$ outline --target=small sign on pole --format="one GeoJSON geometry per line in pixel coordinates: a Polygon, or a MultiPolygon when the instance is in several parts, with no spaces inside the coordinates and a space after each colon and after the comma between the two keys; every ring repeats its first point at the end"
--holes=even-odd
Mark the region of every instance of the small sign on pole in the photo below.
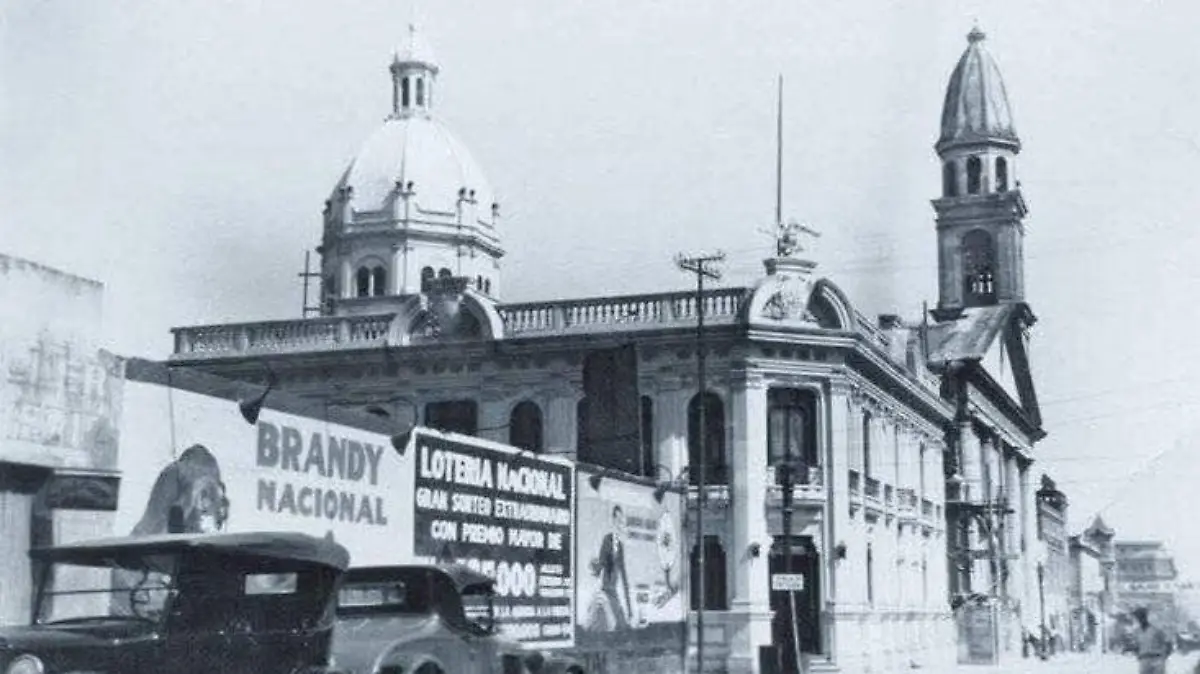
{"type": "Polygon", "coordinates": [[[798,574],[778,573],[771,576],[771,585],[772,591],[785,591],[789,592],[804,591],[805,587],[805,578],[803,574],[798,574]]]}

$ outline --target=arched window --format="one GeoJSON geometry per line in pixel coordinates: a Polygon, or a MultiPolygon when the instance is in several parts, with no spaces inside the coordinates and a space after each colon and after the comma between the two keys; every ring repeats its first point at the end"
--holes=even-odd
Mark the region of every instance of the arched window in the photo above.
{"type": "Polygon", "coordinates": [[[475,280],[475,285],[478,290],[482,292],[483,288],[483,280],[482,276],[477,276],[475,280]]]}
{"type": "Polygon", "coordinates": [[[401,103],[403,108],[408,108],[410,104],[410,79],[406,77],[401,79],[401,103]]]}
{"type": "Polygon", "coordinates": [[[490,279],[484,279],[484,292],[489,295],[491,294],[491,284],[490,279]]]}
{"type": "Polygon", "coordinates": [[[452,277],[452,272],[447,268],[441,268],[438,273],[438,279],[448,279],[452,277]]]}
{"type": "Polygon", "coordinates": [[[431,283],[435,277],[435,273],[432,267],[426,266],[421,270],[421,291],[424,292],[429,291],[431,283]]]}
{"type": "Polygon", "coordinates": [[[517,404],[513,409],[510,415],[509,428],[509,444],[518,447],[534,452],[539,453],[543,451],[543,422],[541,409],[534,401],[526,400],[517,404]]]}
{"type": "Polygon", "coordinates": [[[994,279],[995,255],[992,237],[986,230],[974,229],[963,236],[962,245],[964,296],[969,307],[991,302],[995,299],[995,283],[994,279]]]}
{"type": "Polygon", "coordinates": [[[650,396],[642,395],[640,401],[640,427],[642,462],[642,474],[651,477],[656,477],[656,464],[657,466],[655,447],[653,411],[653,401],[650,396]]]}
{"type": "Polygon", "coordinates": [[[943,166],[943,192],[945,197],[953,197],[958,196],[958,177],[956,167],[953,161],[946,161],[943,166]]]}
{"type": "Polygon", "coordinates": [[[425,104],[424,85],[424,78],[417,78],[416,83],[416,106],[422,106],[425,104]]]}
{"type": "Polygon", "coordinates": [[[381,296],[386,294],[387,284],[387,272],[385,268],[381,266],[376,266],[372,272],[372,284],[373,282],[372,293],[375,296],[381,296]]]}
{"type": "Polygon", "coordinates": [[[868,411],[864,411],[862,416],[861,433],[862,469],[864,478],[870,477],[872,468],[872,450],[871,446],[872,424],[872,414],[868,411]]]}
{"type": "MultiPolygon", "coordinates": [[[[768,393],[768,420],[767,461],[769,465],[775,465],[787,459],[805,468],[819,465],[819,456],[815,423],[816,415],[816,399],[811,391],[801,389],[771,388],[768,393]]],[[[795,478],[799,481],[807,478],[807,471],[802,468],[795,478]]]]}
{"type": "MultiPolygon", "coordinates": [[[[718,395],[710,391],[703,395],[705,460],[705,484],[726,484],[728,480],[728,472],[725,463],[725,419],[723,401],[718,395]]],[[[700,430],[701,394],[695,394],[688,405],[688,437],[689,477],[693,484],[698,483],[700,458],[700,430]]]]}
{"type": "Polygon", "coordinates": [[[362,267],[357,270],[356,277],[356,293],[357,297],[366,297],[370,295],[371,273],[367,267],[362,267]]]}
{"type": "Polygon", "coordinates": [[[1008,169],[1007,160],[1003,157],[998,157],[995,162],[995,179],[997,191],[1002,192],[1006,192],[1008,188],[1008,169]]]}
{"type": "Polygon", "coordinates": [[[982,177],[982,162],[978,156],[970,156],[967,161],[967,192],[970,194],[977,194],[981,191],[982,177]]]}
{"type": "MultiPolygon", "coordinates": [[[[704,536],[704,610],[728,610],[728,594],[726,584],[726,553],[718,536],[704,536]]],[[[698,610],[700,597],[699,578],[699,556],[697,548],[694,544],[691,548],[690,560],[691,570],[689,575],[691,588],[689,593],[692,610],[698,610]]]]}

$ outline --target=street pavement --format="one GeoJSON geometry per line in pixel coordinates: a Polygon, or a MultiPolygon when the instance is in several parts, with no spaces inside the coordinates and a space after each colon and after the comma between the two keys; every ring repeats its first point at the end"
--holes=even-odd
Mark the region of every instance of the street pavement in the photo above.
{"type": "MultiPolygon", "coordinates": [[[[961,666],[955,671],[967,674],[1138,674],[1138,663],[1132,655],[1064,653],[1044,661],[1036,659],[1024,659],[996,669],[977,666],[961,666]]],[[[1192,674],[1200,659],[1200,653],[1191,653],[1184,655],[1177,654],[1168,659],[1167,674],[1192,674]]]]}

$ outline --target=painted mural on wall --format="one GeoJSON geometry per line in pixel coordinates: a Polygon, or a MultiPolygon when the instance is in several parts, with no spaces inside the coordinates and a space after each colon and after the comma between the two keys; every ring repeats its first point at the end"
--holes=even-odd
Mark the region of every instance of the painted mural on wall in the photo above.
{"type": "Polygon", "coordinates": [[[593,487],[587,472],[579,471],[577,485],[578,576],[576,610],[576,643],[580,646],[622,647],[642,645],[664,645],[684,639],[685,594],[683,590],[682,495],[670,492],[660,493],[660,502],[653,487],[606,476],[593,487]]]}

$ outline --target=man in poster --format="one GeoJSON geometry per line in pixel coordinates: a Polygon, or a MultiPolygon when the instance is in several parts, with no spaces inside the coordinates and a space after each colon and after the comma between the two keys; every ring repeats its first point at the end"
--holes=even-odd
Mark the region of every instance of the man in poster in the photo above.
{"type": "Polygon", "coordinates": [[[593,599],[593,604],[589,614],[588,629],[598,631],[628,630],[632,616],[632,605],[630,600],[629,585],[625,562],[626,523],[623,509],[618,505],[613,508],[611,518],[612,530],[603,538],[598,556],[592,560],[590,567],[593,575],[601,578],[600,590],[593,599]],[[618,594],[618,581],[622,591],[618,594]]]}

